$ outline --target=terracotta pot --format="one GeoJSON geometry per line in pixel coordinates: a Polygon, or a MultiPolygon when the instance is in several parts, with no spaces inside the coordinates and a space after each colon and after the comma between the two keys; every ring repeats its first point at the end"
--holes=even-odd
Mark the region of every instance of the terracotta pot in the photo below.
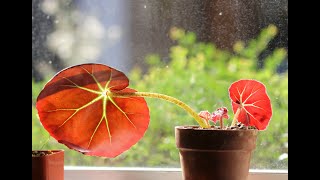
{"type": "Polygon", "coordinates": [[[249,172],[250,162],[251,155],[256,146],[256,141],[258,130],[248,129],[250,130],[231,130],[197,129],[199,126],[177,126],[175,129],[176,146],[178,147],[180,155],[180,160],[183,178],[185,180],[246,180],[249,172]]]}
{"type": "MultiPolygon", "coordinates": [[[[43,156],[37,157],[32,156],[32,180],[64,180],[64,150],[49,150],[54,153],[50,154],[47,154],[43,156]]],[[[32,150],[33,153],[35,151],[47,153],[50,151],[46,150],[32,150]]]]}

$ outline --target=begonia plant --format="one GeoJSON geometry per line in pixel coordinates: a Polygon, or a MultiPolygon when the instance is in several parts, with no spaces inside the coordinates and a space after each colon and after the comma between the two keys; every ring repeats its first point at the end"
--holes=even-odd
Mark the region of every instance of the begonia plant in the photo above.
{"type": "Polygon", "coordinates": [[[228,110],[226,107],[219,108],[211,113],[207,110],[196,112],[188,105],[176,98],[164,94],[149,92],[142,92],[129,88],[129,80],[124,73],[114,68],[107,65],[94,63],[86,63],[68,67],[58,72],[47,82],[37,98],[36,106],[40,120],[43,126],[54,139],[70,148],[86,155],[106,157],[110,158],[115,157],[129,149],[139,141],[144,135],[148,127],[150,119],[149,110],[145,97],[156,98],[165,100],[177,105],[189,113],[198,124],[200,128],[208,128],[224,130],[228,129],[239,129],[237,125],[241,124],[244,130],[250,128],[254,128],[258,130],[266,130],[272,115],[272,110],[270,99],[267,94],[265,85],[257,80],[249,79],[241,79],[236,81],[231,84],[228,90],[233,112],[233,119],[231,125],[224,125],[223,119],[229,119],[228,110]],[[219,122],[220,127],[214,123],[219,122]]]}

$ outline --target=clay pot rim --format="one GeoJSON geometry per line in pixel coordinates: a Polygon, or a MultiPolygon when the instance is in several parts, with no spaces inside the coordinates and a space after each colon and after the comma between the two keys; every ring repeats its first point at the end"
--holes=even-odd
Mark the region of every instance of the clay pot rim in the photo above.
{"type": "MultiPolygon", "coordinates": [[[[32,152],[37,152],[35,151],[40,152],[50,152],[48,151],[52,152],[54,152],[50,154],[46,154],[46,156],[50,156],[54,155],[58,153],[64,153],[64,150],[62,149],[54,149],[50,150],[46,149],[48,150],[32,150],[32,152]]],[[[44,156],[42,156],[31,156],[34,158],[40,158],[44,156]]]]}

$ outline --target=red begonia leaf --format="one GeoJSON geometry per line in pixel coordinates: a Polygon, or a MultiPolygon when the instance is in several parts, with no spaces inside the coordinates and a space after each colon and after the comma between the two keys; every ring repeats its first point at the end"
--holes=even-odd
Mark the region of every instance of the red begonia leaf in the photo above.
{"type": "Polygon", "coordinates": [[[128,149],[139,141],[143,136],[148,127],[150,118],[148,106],[144,98],[138,97],[122,98],[108,96],[106,92],[135,92],[135,90],[127,88],[129,81],[125,74],[115,69],[105,65],[92,63],[73,66],[65,69],[57,73],[45,86],[38,96],[36,106],[41,123],[53,138],[70,148],[87,155],[107,157],[115,157],[128,149]]]}
{"type": "Polygon", "coordinates": [[[266,91],[266,88],[264,84],[258,81],[254,80],[247,79],[243,79],[235,82],[229,87],[229,96],[232,102],[232,108],[234,113],[236,113],[237,109],[240,108],[240,113],[238,117],[238,121],[243,123],[247,126],[253,126],[260,130],[265,130],[268,125],[272,115],[272,109],[270,99],[266,91]]]}

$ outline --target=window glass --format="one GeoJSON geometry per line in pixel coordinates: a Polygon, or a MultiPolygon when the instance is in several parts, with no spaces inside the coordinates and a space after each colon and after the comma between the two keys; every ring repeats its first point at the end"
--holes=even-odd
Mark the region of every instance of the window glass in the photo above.
{"type": "MultiPolygon", "coordinates": [[[[113,159],[85,156],[58,143],[46,133],[39,121],[35,107],[36,97],[46,82],[56,73],[66,67],[81,63],[93,62],[106,64],[116,68],[126,73],[130,80],[130,87],[141,91],[156,92],[173,96],[188,104],[196,111],[206,110],[213,111],[218,107],[225,106],[231,111],[231,106],[227,91],[231,82],[241,78],[253,78],[265,83],[272,102],[273,114],[267,130],[260,132],[251,163],[251,168],[264,169],[288,169],[288,163],[288,42],[288,0],[251,0],[247,1],[231,0],[184,0],[156,1],[138,0],[134,1],[124,0],[111,0],[107,1],[97,0],[32,0],[32,149],[66,149],[65,164],[81,166],[172,167],[179,167],[179,155],[175,145],[174,134],[174,126],[186,124],[197,124],[192,118],[181,109],[167,102],[155,99],[146,99],[149,106],[151,118],[149,128],[143,138],[129,150],[113,159]]],[[[226,124],[230,124],[232,120],[227,120],[226,124]]]]}

